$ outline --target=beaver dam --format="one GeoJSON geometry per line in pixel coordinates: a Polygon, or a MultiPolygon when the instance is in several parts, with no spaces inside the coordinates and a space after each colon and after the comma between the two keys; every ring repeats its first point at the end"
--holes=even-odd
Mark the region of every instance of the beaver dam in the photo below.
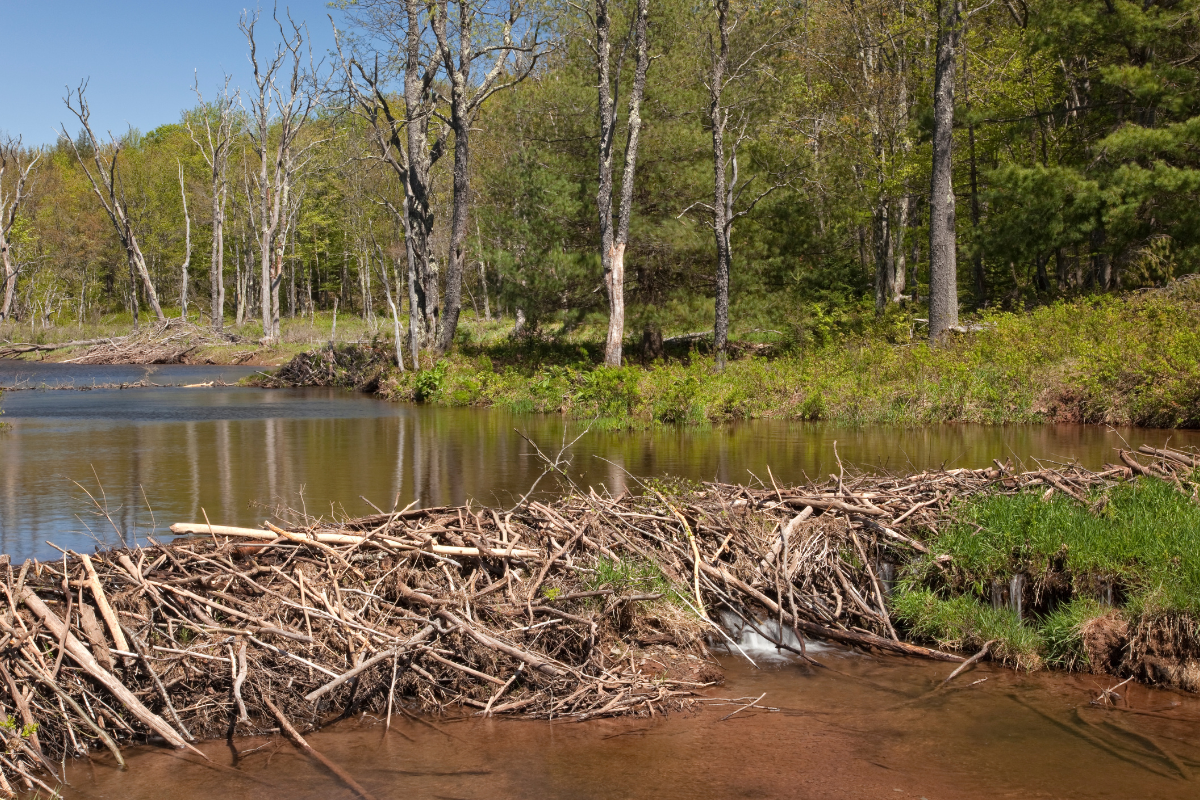
{"type": "Polygon", "coordinates": [[[992,658],[1026,669],[1044,665],[1102,671],[1200,690],[1200,501],[1200,462],[1194,454],[1146,448],[1097,473],[1073,465],[1022,472],[998,461],[991,469],[935,471],[905,477],[838,474],[802,487],[647,482],[636,496],[570,488],[564,498],[501,510],[474,506],[407,509],[339,522],[291,512],[255,530],[200,522],[174,524],[175,541],[5,567],[0,649],[5,749],[0,755],[0,791],[53,791],[65,759],[106,747],[123,767],[121,745],[151,740],[191,750],[196,740],[280,732],[365,796],[367,792],[304,741],[304,733],[352,715],[510,715],[546,719],[662,714],[692,706],[722,674],[708,653],[719,646],[739,657],[732,629],[744,627],[807,661],[806,639],[817,638],[871,651],[955,662],[992,658]],[[1117,530],[1125,549],[1098,561],[1087,548],[1091,522],[1117,530]]]}

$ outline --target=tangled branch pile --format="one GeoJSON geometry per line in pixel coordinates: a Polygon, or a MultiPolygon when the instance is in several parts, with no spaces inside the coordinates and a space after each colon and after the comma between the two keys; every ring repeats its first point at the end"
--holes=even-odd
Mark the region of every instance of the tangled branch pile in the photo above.
{"type": "Polygon", "coordinates": [[[805,635],[884,651],[956,661],[963,658],[900,641],[885,604],[889,566],[927,548],[913,536],[919,526],[936,525],[952,498],[983,491],[1014,492],[1038,485],[1073,495],[1141,472],[1173,475],[1173,455],[1158,450],[1149,466],[1122,452],[1124,464],[1095,474],[1076,467],[1019,473],[999,464],[993,469],[929,472],[909,477],[835,476],[823,484],[787,489],[708,484],[667,489],[651,485],[639,496],[577,492],[550,504],[532,502],[510,513],[468,506],[396,512],[336,523],[297,515],[286,528],[267,523],[264,530],[193,524],[173,525],[176,541],[7,568],[0,586],[8,605],[0,615],[0,677],[4,682],[0,791],[13,792],[13,781],[50,790],[37,774],[67,756],[105,745],[120,762],[119,745],[150,736],[182,748],[199,738],[260,733],[291,725],[304,731],[365,710],[388,717],[396,709],[583,719],[618,714],[650,714],[687,705],[698,689],[718,679],[704,644],[730,638],[716,620],[735,620],[806,659],[805,635]]]}
{"type": "Polygon", "coordinates": [[[94,342],[82,355],[66,360],[70,363],[98,365],[129,364],[169,364],[184,363],[188,355],[202,347],[250,342],[232,334],[215,332],[211,328],[199,326],[182,319],[170,318],[126,336],[94,342]]]}
{"type": "Polygon", "coordinates": [[[334,387],[353,388],[365,391],[377,390],[380,374],[387,365],[394,364],[394,350],[382,340],[376,340],[369,343],[324,347],[301,353],[270,375],[257,379],[257,385],[269,388],[312,387],[334,387]]]}

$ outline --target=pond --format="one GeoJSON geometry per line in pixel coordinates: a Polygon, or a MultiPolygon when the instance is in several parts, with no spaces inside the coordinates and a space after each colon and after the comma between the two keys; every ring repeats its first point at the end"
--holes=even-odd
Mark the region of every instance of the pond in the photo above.
{"type": "MultiPolygon", "coordinates": [[[[166,535],[171,523],[209,520],[214,524],[257,526],[281,507],[305,508],[311,514],[360,515],[416,502],[428,506],[474,501],[508,508],[530,489],[544,469],[530,442],[552,457],[587,426],[552,415],[513,415],[499,410],[393,404],[339,389],[271,390],[216,385],[196,388],[38,389],[5,392],[0,408],[10,429],[0,435],[0,548],[16,561],[59,554],[46,541],[78,551],[119,543],[117,530],[131,539],[166,535]]],[[[1115,458],[1114,448],[1125,443],[1200,447],[1200,432],[1077,426],[1013,426],[947,425],[918,428],[843,428],[823,424],[760,420],[723,426],[661,427],[646,431],[588,431],[568,451],[570,477],[581,487],[638,488],[630,476],[791,484],[846,468],[906,471],[941,467],[983,467],[996,458],[1034,466],[1034,459],[1076,460],[1094,469],[1115,458]]],[[[83,367],[0,361],[0,386],[100,385],[144,380],[161,384],[231,383],[256,368],[206,367],[83,367]]],[[[556,489],[549,478],[538,489],[556,489]]]]}
{"type": "MultiPolygon", "coordinates": [[[[1200,698],[1132,685],[1115,709],[1089,704],[1114,678],[1041,673],[1024,674],[985,664],[930,695],[954,666],[893,657],[873,658],[827,647],[816,654],[818,670],[748,647],[760,670],[726,655],[727,684],[707,690],[710,706],[665,717],[557,722],[467,718],[416,719],[394,714],[390,731],[371,715],[337,724],[306,738],[380,800],[409,798],[583,800],[734,798],[924,798],[931,800],[1014,798],[1195,798],[1192,770],[1200,770],[1200,698]],[[722,719],[761,695],[758,707],[722,719]]],[[[354,797],[337,779],[296,752],[285,739],[260,738],[202,744],[211,763],[162,748],[137,747],[127,752],[128,772],[117,771],[107,753],[96,753],[91,763],[69,765],[67,798],[161,799],[165,785],[172,800],[207,800],[212,797],[305,800],[354,797]]]]}

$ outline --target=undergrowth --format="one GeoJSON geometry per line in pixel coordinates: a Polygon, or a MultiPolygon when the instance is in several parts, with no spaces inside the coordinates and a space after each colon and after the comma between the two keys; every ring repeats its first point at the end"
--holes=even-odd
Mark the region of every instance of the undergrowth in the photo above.
{"type": "Polygon", "coordinates": [[[1200,326],[1195,325],[1200,298],[1162,294],[1091,298],[1053,304],[1027,313],[985,313],[977,329],[935,349],[919,338],[896,337],[894,326],[817,340],[789,340],[747,348],[720,373],[703,346],[671,353],[667,358],[639,364],[631,346],[625,367],[599,366],[600,349],[596,342],[534,337],[510,338],[498,323],[464,323],[456,351],[420,372],[392,373],[380,388],[386,397],[454,406],[494,406],[517,412],[546,412],[602,421],[606,427],[638,427],[666,423],[691,424],[757,418],[834,421],[845,424],[925,424],[941,422],[1013,423],[1058,421],[1200,428],[1200,326]]]}

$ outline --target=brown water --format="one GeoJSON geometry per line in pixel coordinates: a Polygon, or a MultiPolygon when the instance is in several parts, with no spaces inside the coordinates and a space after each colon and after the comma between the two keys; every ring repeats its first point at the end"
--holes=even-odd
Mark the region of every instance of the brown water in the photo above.
{"type": "MultiPolygon", "coordinates": [[[[428,724],[396,717],[390,733],[368,716],[311,735],[309,740],[383,798],[918,798],[1192,798],[1198,794],[1190,773],[1200,769],[1200,698],[1129,686],[1123,702],[1149,714],[1093,709],[1088,702],[1115,681],[1103,676],[1025,675],[985,666],[961,677],[946,691],[920,699],[950,671],[949,665],[863,656],[825,647],[817,657],[831,669],[804,668],[761,649],[751,652],[764,670],[726,657],[729,679],[712,697],[758,697],[779,711],[747,710],[721,722],[737,706],[721,705],[665,718],[592,721],[584,724],[465,719],[428,724]],[[1172,753],[1166,758],[1145,736],[1172,753]]],[[[116,538],[107,521],[92,514],[79,481],[107,505],[116,526],[131,535],[161,534],[174,521],[208,518],[215,523],[255,525],[276,501],[322,513],[368,513],[362,494],[380,506],[464,502],[511,503],[542,471],[517,429],[552,451],[580,428],[557,417],[515,417],[502,412],[395,405],[344,392],[166,388],[162,389],[10,392],[2,400],[9,432],[0,434],[0,547],[17,558],[54,554],[43,539],[81,550],[116,538]]],[[[589,432],[573,449],[572,475],[581,483],[623,488],[627,474],[743,481],[772,474],[783,483],[836,470],[833,442],[846,465],[897,470],[986,465],[994,458],[1072,460],[1098,468],[1122,442],[1200,446],[1200,433],[1070,426],[937,426],[918,429],[859,428],[761,421],[723,427],[675,428],[629,433],[589,432]]],[[[350,792],[280,739],[202,744],[212,765],[154,746],[129,750],[129,771],[116,771],[105,752],[69,765],[67,798],[350,798],[350,792]]],[[[24,365],[25,384],[125,382],[106,369],[38,372],[24,365]]],[[[158,368],[150,379],[157,383],[196,383],[228,373],[218,370],[158,368]]]]}
{"type": "MultiPolygon", "coordinates": [[[[1200,698],[1140,687],[1131,688],[1122,703],[1135,710],[1167,709],[1148,715],[1090,707],[1088,702],[1115,681],[1101,676],[1026,675],[989,666],[973,669],[936,695],[921,700],[954,666],[895,658],[875,658],[829,650],[817,656],[829,669],[810,669],[785,661],[756,670],[727,657],[728,684],[710,691],[711,696],[745,700],[666,717],[555,723],[508,720],[438,720],[436,728],[397,715],[388,734],[379,720],[366,717],[311,734],[308,740],[379,798],[514,798],[604,800],[622,798],[967,798],[1195,798],[1198,790],[1192,771],[1200,771],[1200,698]],[[779,711],[746,710],[722,722],[720,718],[765,692],[761,704],[779,711]],[[1142,738],[1146,735],[1173,754],[1175,764],[1142,738]]],[[[278,738],[258,738],[222,743],[203,746],[214,765],[159,748],[135,748],[126,755],[129,771],[117,772],[106,753],[70,767],[68,798],[284,798],[294,800],[354,797],[336,779],[278,738]]]]}
{"type": "MultiPolygon", "coordinates": [[[[210,520],[213,524],[258,525],[277,504],[307,508],[310,513],[373,513],[362,497],[385,509],[419,500],[424,506],[475,501],[508,507],[527,490],[543,469],[518,430],[550,452],[581,429],[557,416],[516,416],[494,410],[437,408],[389,403],[339,390],[266,390],[219,387],[75,391],[21,391],[5,393],[1,407],[12,430],[0,434],[0,549],[17,559],[56,556],[45,540],[78,550],[118,540],[112,525],[96,512],[82,485],[108,510],[116,527],[133,538],[163,533],[172,522],[210,520]]],[[[1200,431],[1110,430],[1092,426],[1012,426],[944,425],[913,429],[878,427],[853,428],[763,420],[726,426],[670,427],[638,432],[590,432],[572,448],[572,476],[582,486],[603,484],[615,492],[630,482],[624,470],[639,476],[678,476],[699,480],[762,481],[796,482],[837,470],[833,443],[845,465],[901,471],[934,467],[981,467],[995,458],[1077,460],[1090,467],[1100,467],[1122,442],[1200,446],[1200,431]]],[[[133,380],[142,367],[70,367],[21,364],[20,380],[26,385],[112,383],[116,372],[133,380]]],[[[230,376],[229,368],[157,367],[150,378],[157,383],[192,383],[230,376]]]]}

